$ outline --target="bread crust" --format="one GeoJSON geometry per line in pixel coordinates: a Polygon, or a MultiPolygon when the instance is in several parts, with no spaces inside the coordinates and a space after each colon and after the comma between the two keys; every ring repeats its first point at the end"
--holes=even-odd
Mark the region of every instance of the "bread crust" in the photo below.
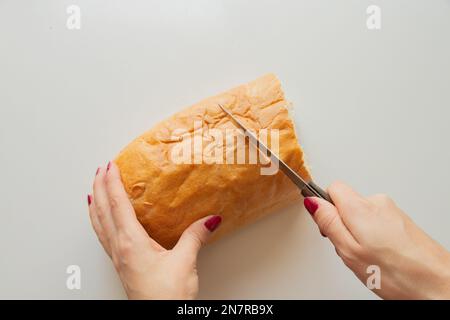
{"type": "Polygon", "coordinates": [[[185,229],[193,222],[207,215],[222,215],[222,226],[214,233],[214,240],[277,209],[285,206],[301,197],[298,190],[281,171],[274,175],[261,175],[259,164],[176,164],[171,157],[172,149],[181,142],[181,137],[173,133],[182,130],[192,133],[196,130],[194,123],[200,121],[203,130],[234,128],[234,125],[218,106],[219,103],[230,110],[251,129],[279,129],[279,156],[306,180],[310,180],[310,175],[303,158],[303,153],[299,145],[292,120],[289,116],[288,105],[276,75],[268,74],[253,81],[197,103],[177,113],[158,124],[137,138],[121,151],[115,160],[120,170],[123,183],[135,210],[138,219],[152,238],[168,249],[174,246],[185,229]]]}

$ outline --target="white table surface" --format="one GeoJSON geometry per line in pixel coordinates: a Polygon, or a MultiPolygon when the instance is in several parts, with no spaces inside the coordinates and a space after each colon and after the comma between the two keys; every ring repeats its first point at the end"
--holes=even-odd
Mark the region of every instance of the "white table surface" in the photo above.
{"type": "MultiPolygon", "coordinates": [[[[269,72],[277,73],[282,82],[287,96],[295,105],[295,119],[307,158],[318,183],[325,186],[336,179],[344,180],[364,194],[388,193],[427,233],[450,249],[449,152],[450,124],[450,1],[388,0],[241,1],[235,0],[157,1],[44,0],[40,1],[0,0],[0,7],[0,198],[0,298],[126,298],[110,262],[97,241],[88,219],[86,200],[97,166],[105,163],[133,138],[163,118],[192,103],[269,72]],[[66,266],[78,264],[82,271],[82,290],[67,290],[66,285],[66,266]],[[381,7],[382,23],[380,30],[368,30],[366,9],[371,3],[381,7]],[[81,8],[81,30],[68,30],[66,8],[73,3],[81,8]]],[[[300,203],[249,226],[204,249],[199,262],[200,298],[343,298],[376,299],[342,263],[327,239],[323,239],[300,203]]]]}

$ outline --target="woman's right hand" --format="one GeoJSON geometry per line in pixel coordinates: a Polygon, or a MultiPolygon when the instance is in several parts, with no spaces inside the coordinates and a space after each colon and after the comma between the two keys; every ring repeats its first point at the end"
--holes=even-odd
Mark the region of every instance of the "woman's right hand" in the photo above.
{"type": "Polygon", "coordinates": [[[427,235],[388,197],[384,195],[375,195],[367,198],[360,195],[343,183],[334,183],[327,189],[335,206],[324,200],[314,197],[305,198],[304,204],[319,227],[322,234],[330,239],[338,254],[346,264],[365,285],[373,272],[379,272],[380,279],[379,288],[370,288],[380,297],[388,299],[450,299],[450,253],[427,235]]]}

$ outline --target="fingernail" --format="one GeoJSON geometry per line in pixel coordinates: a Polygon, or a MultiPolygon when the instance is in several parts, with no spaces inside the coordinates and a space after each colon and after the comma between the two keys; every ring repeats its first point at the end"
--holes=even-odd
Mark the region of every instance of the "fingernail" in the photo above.
{"type": "Polygon", "coordinates": [[[107,171],[109,171],[111,164],[111,162],[108,162],[107,167],[107,171]]]}
{"type": "Polygon", "coordinates": [[[98,167],[95,174],[97,176],[100,170],[100,167],[98,167]]]}
{"type": "Polygon", "coordinates": [[[222,220],[222,217],[220,216],[214,216],[210,218],[204,223],[204,224],[207,229],[211,232],[213,232],[220,224],[222,220]]]}
{"type": "Polygon", "coordinates": [[[315,212],[316,212],[318,208],[318,204],[317,203],[314,199],[310,197],[306,197],[305,199],[304,197],[304,205],[305,207],[312,216],[315,212]]]}
{"type": "Polygon", "coordinates": [[[90,205],[92,201],[92,199],[91,195],[88,194],[87,197],[88,205],[90,205]]]}

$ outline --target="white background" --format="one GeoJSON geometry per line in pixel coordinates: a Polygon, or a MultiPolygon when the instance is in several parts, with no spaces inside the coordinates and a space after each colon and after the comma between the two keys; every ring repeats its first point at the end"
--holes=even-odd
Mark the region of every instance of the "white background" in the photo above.
{"type": "MultiPolygon", "coordinates": [[[[105,164],[133,138],[167,116],[192,103],[269,72],[275,72],[282,81],[287,98],[295,104],[295,119],[308,161],[318,183],[325,186],[336,179],[345,181],[364,194],[387,193],[435,239],[450,249],[449,153],[450,61],[450,0],[402,0],[378,1],[350,0],[270,1],[230,0],[164,1],[34,0],[0,0],[0,289],[0,298],[125,298],[124,294],[110,262],[98,243],[88,220],[86,200],[97,166],[105,164]],[[366,8],[371,4],[380,5],[382,12],[382,29],[370,32],[366,26],[366,8]],[[82,289],[71,291],[66,288],[66,266],[78,264],[82,271],[82,289]],[[81,30],[68,31],[66,7],[71,4],[80,5],[82,15],[81,30]]],[[[200,298],[375,298],[342,263],[327,239],[321,237],[309,216],[300,204],[245,228],[204,249],[199,261],[200,298]]]]}

